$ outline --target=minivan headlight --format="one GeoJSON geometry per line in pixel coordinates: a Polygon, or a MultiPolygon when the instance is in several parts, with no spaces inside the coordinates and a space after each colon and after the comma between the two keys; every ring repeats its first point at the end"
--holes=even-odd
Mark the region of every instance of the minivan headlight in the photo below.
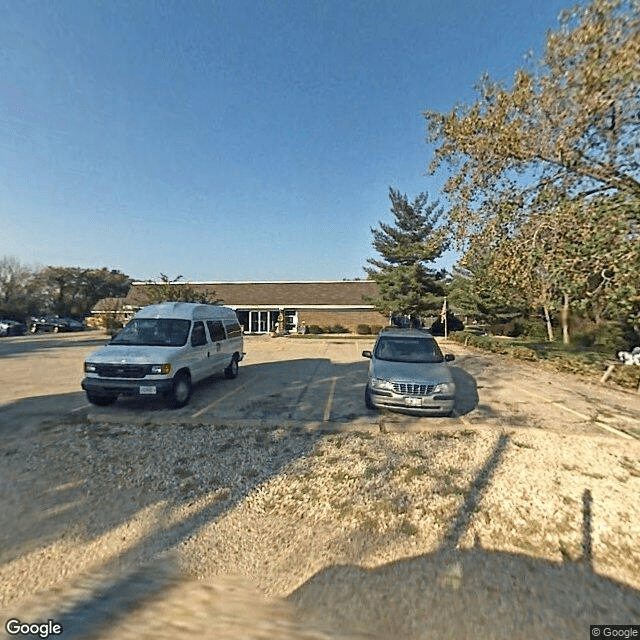
{"type": "Polygon", "coordinates": [[[438,393],[453,394],[455,391],[455,384],[452,382],[444,382],[436,385],[434,389],[434,393],[438,393]]]}
{"type": "Polygon", "coordinates": [[[374,388],[388,390],[393,390],[393,383],[388,380],[377,378],[371,378],[371,386],[374,388]]]}
{"type": "Polygon", "coordinates": [[[166,375],[171,372],[171,364],[166,363],[164,364],[156,364],[152,365],[150,370],[151,374],[159,374],[166,375]]]}
{"type": "Polygon", "coordinates": [[[88,373],[95,373],[97,369],[96,364],[89,362],[85,362],[84,365],[84,371],[88,373]]]}

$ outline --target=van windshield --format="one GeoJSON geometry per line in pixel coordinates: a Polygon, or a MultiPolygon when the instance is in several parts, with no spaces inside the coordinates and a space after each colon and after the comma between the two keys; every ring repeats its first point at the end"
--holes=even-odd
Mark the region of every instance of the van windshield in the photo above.
{"type": "Polygon", "coordinates": [[[186,319],[138,318],[133,318],[108,344],[123,345],[165,346],[176,347],[185,345],[188,337],[191,321],[186,319]]]}

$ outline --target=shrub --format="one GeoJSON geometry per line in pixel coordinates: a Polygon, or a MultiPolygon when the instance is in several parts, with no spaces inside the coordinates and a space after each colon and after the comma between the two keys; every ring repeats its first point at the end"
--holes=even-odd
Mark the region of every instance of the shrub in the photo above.
{"type": "Polygon", "coordinates": [[[367,324],[359,324],[357,327],[356,331],[358,335],[370,335],[372,332],[371,326],[367,324]]]}
{"type": "Polygon", "coordinates": [[[324,333],[323,329],[320,326],[316,325],[309,325],[308,328],[308,333],[311,334],[318,335],[324,333]]]}
{"type": "Polygon", "coordinates": [[[640,389],[640,366],[630,365],[620,366],[615,368],[610,379],[621,386],[632,389],[640,389]]]}
{"type": "Polygon", "coordinates": [[[346,333],[350,333],[349,329],[339,324],[337,324],[326,328],[324,332],[332,334],[346,333]]]}
{"type": "Polygon", "coordinates": [[[586,348],[591,347],[595,344],[596,337],[592,331],[584,331],[571,334],[571,342],[578,347],[582,347],[586,348]]]}
{"type": "Polygon", "coordinates": [[[383,327],[380,325],[372,325],[371,328],[371,333],[375,335],[377,335],[381,331],[383,327]]]}
{"type": "Polygon", "coordinates": [[[535,340],[545,341],[548,339],[546,326],[544,321],[540,319],[521,320],[522,335],[535,340]]]}
{"type": "Polygon", "coordinates": [[[617,351],[626,349],[628,346],[625,328],[620,324],[616,322],[608,322],[599,326],[595,335],[594,342],[594,346],[602,348],[609,351],[613,354],[617,351]]]}
{"type": "Polygon", "coordinates": [[[519,359],[528,360],[532,361],[537,360],[537,355],[535,351],[526,347],[514,347],[509,350],[509,354],[519,359]]]}

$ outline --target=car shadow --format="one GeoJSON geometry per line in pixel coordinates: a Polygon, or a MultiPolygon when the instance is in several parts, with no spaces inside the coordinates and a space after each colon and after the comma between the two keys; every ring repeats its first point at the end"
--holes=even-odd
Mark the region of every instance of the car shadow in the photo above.
{"type": "Polygon", "coordinates": [[[478,405],[479,399],[476,379],[469,373],[459,366],[450,366],[451,373],[456,386],[456,396],[454,406],[454,412],[458,415],[464,415],[469,413],[475,409],[478,405]]]}

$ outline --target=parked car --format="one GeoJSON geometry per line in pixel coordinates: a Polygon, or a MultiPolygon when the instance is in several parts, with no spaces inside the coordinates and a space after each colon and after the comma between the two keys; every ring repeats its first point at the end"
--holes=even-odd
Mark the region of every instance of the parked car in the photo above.
{"type": "Polygon", "coordinates": [[[82,331],[86,328],[84,322],[71,318],[58,318],[64,325],[64,331],[74,332],[77,331],[82,331]]]}
{"type": "Polygon", "coordinates": [[[17,321],[6,319],[0,319],[0,336],[23,335],[26,331],[26,325],[17,321]]]}
{"type": "Polygon", "coordinates": [[[53,333],[79,331],[84,330],[85,326],[82,322],[71,318],[67,318],[56,316],[33,316],[30,320],[29,329],[31,333],[44,332],[55,332],[53,333]]]}
{"type": "Polygon", "coordinates": [[[368,378],[365,390],[365,402],[368,409],[389,408],[422,415],[449,415],[454,408],[455,396],[455,384],[448,363],[454,360],[454,356],[450,354],[443,355],[436,341],[430,332],[420,329],[387,328],[379,334],[372,351],[364,350],[361,355],[370,359],[368,378]]]}
{"type": "Polygon", "coordinates": [[[228,378],[235,378],[238,373],[238,363],[244,358],[242,330],[234,310],[221,306],[179,302],[167,302],[142,308],[133,318],[106,346],[89,355],[84,366],[86,375],[81,384],[92,404],[103,406],[113,403],[119,395],[156,397],[164,396],[172,407],[177,408],[187,404],[191,395],[192,384],[222,372],[228,378]]]}

